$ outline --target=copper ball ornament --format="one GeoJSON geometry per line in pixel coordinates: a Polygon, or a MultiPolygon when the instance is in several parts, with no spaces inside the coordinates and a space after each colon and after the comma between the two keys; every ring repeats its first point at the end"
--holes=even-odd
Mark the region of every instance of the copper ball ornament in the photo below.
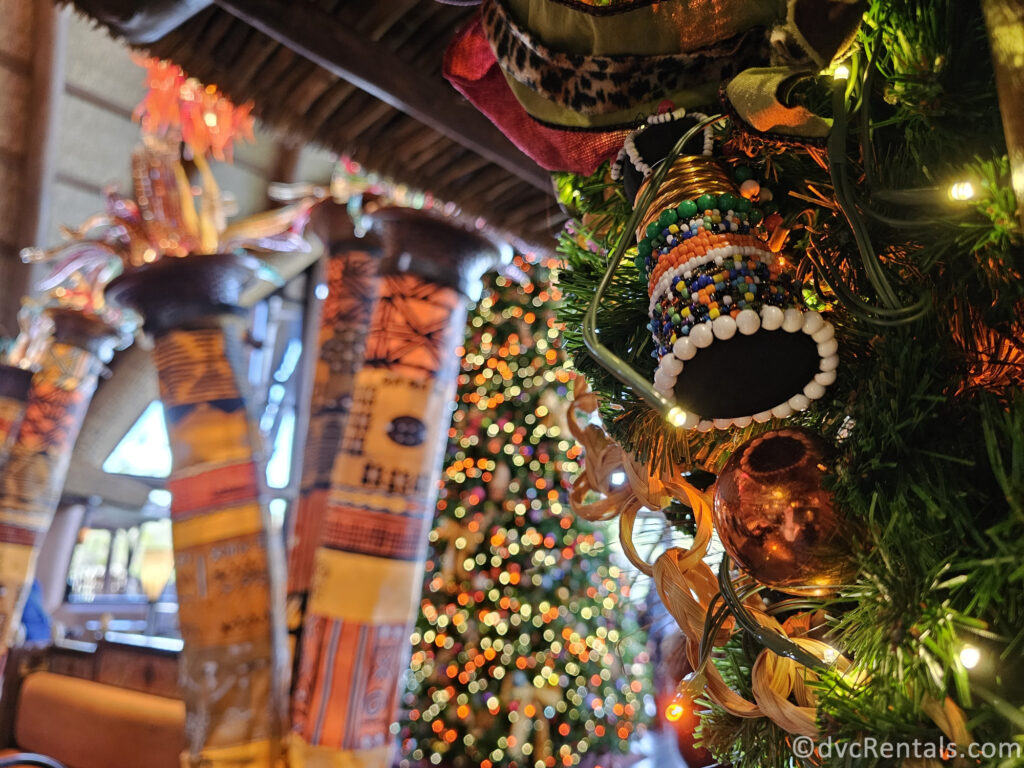
{"type": "Polygon", "coordinates": [[[829,594],[836,586],[850,582],[855,573],[850,529],[835,509],[832,494],[822,486],[828,470],[829,450],[820,437],[805,429],[787,428],[766,433],[745,443],[730,458],[716,482],[713,507],[714,523],[725,550],[740,568],[761,584],[792,594],[805,595],[829,594]]]}

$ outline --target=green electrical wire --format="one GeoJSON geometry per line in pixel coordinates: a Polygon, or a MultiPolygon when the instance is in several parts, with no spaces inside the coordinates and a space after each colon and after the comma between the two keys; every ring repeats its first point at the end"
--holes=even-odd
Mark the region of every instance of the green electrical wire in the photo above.
{"type": "MultiPolygon", "coordinates": [[[[853,234],[866,276],[883,306],[875,306],[868,304],[848,290],[837,290],[844,303],[852,312],[868,322],[883,325],[892,325],[912,322],[925,315],[931,305],[928,296],[924,292],[913,305],[903,307],[887,276],[884,267],[876,256],[865,224],[858,214],[854,195],[847,173],[848,162],[846,151],[848,125],[845,94],[846,80],[836,78],[833,84],[833,126],[828,140],[829,170],[837,203],[853,234]]],[[[832,280],[834,290],[840,284],[832,280]]],[[[812,261],[818,269],[821,263],[812,261]]]]}
{"type": "Polygon", "coordinates": [[[787,638],[777,632],[765,628],[751,615],[737,595],[729,574],[731,559],[724,553],[719,568],[718,579],[721,596],[742,628],[764,647],[780,655],[791,659],[811,669],[827,669],[828,665],[787,638]]]}
{"type": "Polygon", "coordinates": [[[654,389],[653,385],[635,371],[629,363],[600,343],[597,315],[601,302],[613,276],[619,267],[642,216],[648,209],[675,159],[681,155],[684,147],[692,138],[709,126],[723,119],[723,115],[714,115],[702,121],[690,130],[678,141],[652,176],[651,181],[644,193],[637,201],[623,231],[622,236],[610,255],[608,266],[596,291],[583,321],[583,340],[592,357],[617,379],[630,388],[664,417],[675,423],[675,417],[683,415],[681,409],[654,389]]]}

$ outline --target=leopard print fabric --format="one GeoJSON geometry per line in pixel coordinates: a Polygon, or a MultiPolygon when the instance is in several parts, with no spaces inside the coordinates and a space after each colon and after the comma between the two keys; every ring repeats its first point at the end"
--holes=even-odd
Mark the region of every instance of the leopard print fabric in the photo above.
{"type": "Polygon", "coordinates": [[[745,68],[767,64],[769,53],[766,29],[755,28],[712,46],[686,53],[652,56],[613,55],[609,56],[592,56],[560,52],[549,48],[531,35],[530,31],[518,25],[500,0],[484,0],[481,6],[481,23],[498,61],[506,74],[556,104],[584,115],[598,115],[624,110],[680,90],[711,82],[727,80],[745,68]]]}

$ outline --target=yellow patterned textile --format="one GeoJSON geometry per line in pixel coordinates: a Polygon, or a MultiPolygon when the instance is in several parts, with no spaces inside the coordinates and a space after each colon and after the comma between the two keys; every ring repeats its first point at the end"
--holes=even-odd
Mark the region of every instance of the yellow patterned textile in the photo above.
{"type": "Polygon", "coordinates": [[[285,620],[283,546],[266,504],[264,455],[259,431],[248,409],[244,315],[239,305],[241,294],[260,272],[260,262],[238,253],[166,258],[125,272],[107,287],[108,299],[141,312],[154,339],[154,357],[174,464],[166,487],[172,493],[171,515],[180,629],[184,641],[180,677],[186,708],[186,747],[181,763],[192,768],[271,768],[284,760],[283,734],[287,717],[288,659],[285,620]]]}
{"type": "Polygon", "coordinates": [[[330,478],[326,512],[314,558],[314,573],[303,631],[298,676],[292,695],[292,731],[289,755],[296,766],[331,768],[390,768],[395,744],[389,727],[395,718],[400,680],[409,663],[409,639],[420,598],[428,535],[433,519],[444,448],[453,407],[459,359],[457,351],[464,338],[466,317],[465,296],[478,291],[482,266],[499,258],[498,250],[487,239],[422,212],[390,209],[378,213],[384,247],[379,296],[372,315],[362,367],[356,374],[352,402],[330,478]]]}
{"type": "Polygon", "coordinates": [[[324,301],[318,338],[318,357],[316,362],[300,493],[289,541],[287,620],[294,666],[297,666],[302,626],[313,572],[314,554],[319,543],[328,500],[332,466],[340,448],[345,426],[352,408],[352,397],[358,373],[362,366],[370,323],[379,292],[379,247],[372,235],[357,241],[345,207],[329,203],[316,210],[321,219],[314,221],[328,251],[325,267],[327,295],[324,301]]]}
{"type": "Polygon", "coordinates": [[[168,486],[172,494],[172,522],[180,625],[184,643],[181,678],[186,706],[187,753],[183,765],[272,766],[281,756],[281,714],[272,702],[281,698],[280,643],[276,642],[271,577],[275,555],[268,514],[261,498],[261,467],[255,460],[258,435],[251,421],[235,366],[241,359],[241,324],[227,316],[210,318],[205,326],[170,330],[156,338],[154,353],[174,463],[168,486]]]}
{"type": "Polygon", "coordinates": [[[320,545],[316,550],[313,582],[305,624],[299,674],[293,698],[293,752],[299,766],[389,766],[392,740],[389,730],[396,706],[400,675],[408,664],[409,636],[419,598],[428,534],[432,520],[443,449],[455,388],[455,351],[462,337],[466,311],[458,293],[409,275],[385,276],[367,344],[366,361],[356,377],[352,407],[333,469],[320,545]]]}

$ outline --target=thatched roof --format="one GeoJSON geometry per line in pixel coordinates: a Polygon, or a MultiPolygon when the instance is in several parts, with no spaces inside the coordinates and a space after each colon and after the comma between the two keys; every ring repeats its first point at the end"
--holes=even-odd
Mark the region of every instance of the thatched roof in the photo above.
{"type": "Polygon", "coordinates": [[[467,215],[485,218],[491,226],[535,247],[551,248],[551,235],[565,219],[555,203],[548,176],[509,142],[444,81],[441,72],[443,52],[456,30],[474,12],[472,8],[421,0],[218,0],[152,0],[125,4],[124,0],[78,0],[75,5],[119,36],[157,56],[174,60],[196,79],[215,84],[237,102],[253,100],[256,114],[266,125],[300,141],[311,141],[352,157],[365,167],[460,206],[467,215]]]}

